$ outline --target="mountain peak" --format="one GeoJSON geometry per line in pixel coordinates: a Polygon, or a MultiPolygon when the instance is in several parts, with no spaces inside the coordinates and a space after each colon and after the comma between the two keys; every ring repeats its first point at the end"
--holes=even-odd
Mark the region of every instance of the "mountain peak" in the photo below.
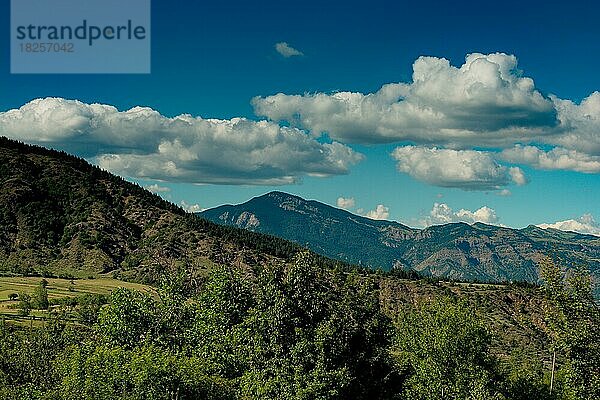
{"type": "Polygon", "coordinates": [[[392,221],[373,220],[314,200],[306,200],[298,196],[280,191],[274,191],[254,198],[243,204],[223,206],[204,211],[199,215],[212,221],[281,237],[293,241],[318,253],[353,263],[388,270],[394,268],[413,269],[424,274],[463,280],[504,281],[526,280],[534,282],[538,280],[536,261],[545,254],[562,254],[576,264],[586,263],[599,273],[600,244],[586,237],[569,235],[560,236],[537,227],[519,230],[480,223],[452,223],[429,227],[422,230],[414,229],[392,221]],[[574,248],[586,250],[576,252],[574,248]]]}
{"type": "Polygon", "coordinates": [[[250,201],[258,199],[267,200],[267,199],[276,202],[290,202],[288,201],[299,203],[306,203],[311,201],[303,198],[296,195],[281,191],[272,191],[253,198],[250,201]]]}

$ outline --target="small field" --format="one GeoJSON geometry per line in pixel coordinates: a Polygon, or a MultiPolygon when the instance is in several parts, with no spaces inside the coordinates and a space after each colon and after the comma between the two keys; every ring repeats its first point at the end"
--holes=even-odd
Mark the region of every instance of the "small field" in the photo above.
{"type": "MultiPolygon", "coordinates": [[[[121,281],[116,279],[108,278],[86,279],[76,279],[76,280],[52,278],[45,278],[48,282],[47,288],[49,300],[67,297],[76,297],[85,294],[108,294],[113,290],[120,287],[124,287],[146,292],[154,292],[153,288],[145,285],[121,281]]],[[[18,314],[19,310],[15,306],[20,302],[17,300],[9,300],[12,294],[24,293],[31,294],[43,278],[39,277],[0,277],[0,314],[18,314]]],[[[36,316],[41,316],[44,312],[39,312],[33,309],[31,315],[36,316]]]]}

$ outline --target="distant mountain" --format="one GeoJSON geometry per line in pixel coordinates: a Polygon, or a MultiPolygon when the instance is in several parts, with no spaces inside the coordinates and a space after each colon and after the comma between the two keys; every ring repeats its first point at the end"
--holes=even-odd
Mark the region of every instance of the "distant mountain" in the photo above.
{"type": "Polygon", "coordinates": [[[306,246],[320,254],[373,268],[414,270],[427,275],[463,280],[492,281],[538,281],[537,264],[544,255],[560,259],[565,266],[586,265],[596,277],[600,279],[600,238],[592,236],[530,226],[523,229],[513,229],[477,223],[472,225],[457,223],[429,227],[425,229],[414,229],[396,222],[369,219],[322,203],[275,191],[252,199],[245,203],[237,205],[225,205],[204,211],[199,215],[214,222],[278,236],[306,246]]]}
{"type": "Polygon", "coordinates": [[[64,153],[24,144],[0,136],[0,273],[49,274],[65,276],[86,276],[104,273],[115,273],[122,277],[151,283],[156,281],[163,271],[185,266],[199,273],[217,263],[253,266],[271,262],[285,261],[300,250],[300,246],[279,238],[215,224],[188,213],[144,189],[91,165],[84,160],[64,153]]]}

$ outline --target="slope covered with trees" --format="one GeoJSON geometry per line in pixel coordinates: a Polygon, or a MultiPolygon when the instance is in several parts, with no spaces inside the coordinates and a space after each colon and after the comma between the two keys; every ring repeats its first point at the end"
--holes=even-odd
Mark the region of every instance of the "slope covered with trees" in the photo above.
{"type": "Polygon", "coordinates": [[[287,260],[300,249],[298,245],[276,237],[218,225],[196,217],[140,187],[93,166],[81,159],[64,153],[24,144],[0,136],[0,271],[25,274],[85,277],[96,274],[112,272],[117,276],[144,282],[155,282],[163,271],[175,269],[184,264],[201,274],[216,263],[224,263],[251,266],[287,260]]]}
{"type": "Polygon", "coordinates": [[[83,324],[66,324],[55,310],[52,319],[39,329],[21,329],[4,324],[0,327],[0,397],[15,399],[419,399],[427,400],[452,399],[522,399],[591,400],[599,398],[598,341],[599,313],[584,275],[566,285],[550,274],[546,292],[529,293],[548,306],[539,335],[547,337],[545,353],[556,354],[556,364],[549,364],[517,343],[505,341],[503,350],[511,352],[509,358],[493,348],[493,339],[502,332],[485,318],[486,309],[448,292],[432,298],[427,296],[400,303],[394,312],[382,292],[383,282],[397,279],[373,274],[361,275],[323,267],[305,252],[285,267],[265,267],[250,276],[246,269],[226,266],[214,268],[200,286],[183,271],[163,281],[156,296],[129,289],[114,290],[106,305],[96,310],[97,317],[83,324]]]}

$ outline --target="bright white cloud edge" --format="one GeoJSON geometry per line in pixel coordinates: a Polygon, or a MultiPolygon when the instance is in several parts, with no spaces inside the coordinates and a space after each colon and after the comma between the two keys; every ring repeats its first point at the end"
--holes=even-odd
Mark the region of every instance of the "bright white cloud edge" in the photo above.
{"type": "Polygon", "coordinates": [[[414,62],[412,82],[384,84],[377,92],[364,94],[358,92],[312,93],[300,95],[277,94],[263,97],[255,97],[252,102],[257,115],[264,116],[274,121],[286,121],[293,125],[307,129],[317,136],[325,133],[331,138],[347,143],[369,144],[406,142],[431,147],[458,149],[477,147],[481,149],[509,149],[517,145],[527,145],[530,154],[504,153],[505,159],[513,159],[540,169],[561,169],[592,173],[600,173],[600,92],[595,92],[578,103],[551,95],[545,96],[535,86],[534,80],[522,74],[515,56],[502,53],[482,54],[468,54],[462,66],[454,67],[447,59],[434,57],[420,57],[414,62]],[[544,151],[534,145],[556,147],[545,154],[531,154],[544,151]]]}
{"type": "Polygon", "coordinates": [[[377,204],[379,205],[376,205],[375,209],[365,212],[360,210],[359,215],[360,214],[368,218],[375,220],[389,220],[390,213],[389,212],[389,207],[386,206],[382,204],[377,204]]]}
{"type": "Polygon", "coordinates": [[[583,234],[587,234],[596,236],[600,236],[600,224],[596,222],[593,216],[589,213],[583,215],[576,219],[571,219],[560,221],[553,223],[548,223],[538,224],[537,226],[541,228],[546,229],[550,228],[565,231],[569,231],[583,234]]]}
{"type": "Polygon", "coordinates": [[[87,104],[79,101],[59,98],[35,99],[19,108],[0,113],[0,134],[10,138],[64,150],[84,157],[96,163],[101,167],[119,175],[170,182],[227,184],[274,185],[298,183],[304,175],[323,177],[349,173],[350,167],[363,159],[362,155],[339,142],[321,143],[299,129],[281,126],[272,122],[233,118],[229,120],[207,119],[184,114],[171,118],[147,107],[135,107],[125,111],[103,104],[87,104]]]}
{"type": "Polygon", "coordinates": [[[474,211],[466,209],[462,209],[455,211],[445,203],[439,203],[435,202],[428,215],[419,221],[419,226],[426,227],[434,225],[441,225],[450,223],[463,222],[469,224],[478,223],[476,222],[492,225],[498,225],[500,220],[494,209],[484,206],[474,211]]]}
{"type": "Polygon", "coordinates": [[[355,199],[351,197],[350,198],[338,197],[337,201],[336,202],[337,207],[340,208],[347,210],[351,209],[355,207],[355,199]]]}
{"type": "Polygon", "coordinates": [[[179,204],[182,209],[189,213],[195,213],[200,212],[204,210],[206,210],[196,203],[192,204],[188,203],[184,200],[182,200],[179,204]]]}
{"type": "Polygon", "coordinates": [[[145,190],[146,189],[151,192],[156,194],[169,192],[172,190],[168,187],[159,185],[160,184],[152,184],[145,186],[145,190]]]}
{"type": "Polygon", "coordinates": [[[431,148],[420,146],[404,146],[396,148],[392,153],[392,157],[397,161],[397,168],[400,172],[405,173],[416,179],[435,186],[459,188],[465,190],[499,190],[511,183],[522,185],[526,184],[528,180],[523,171],[518,167],[507,167],[498,163],[492,153],[472,150],[458,150],[431,148]]]}

